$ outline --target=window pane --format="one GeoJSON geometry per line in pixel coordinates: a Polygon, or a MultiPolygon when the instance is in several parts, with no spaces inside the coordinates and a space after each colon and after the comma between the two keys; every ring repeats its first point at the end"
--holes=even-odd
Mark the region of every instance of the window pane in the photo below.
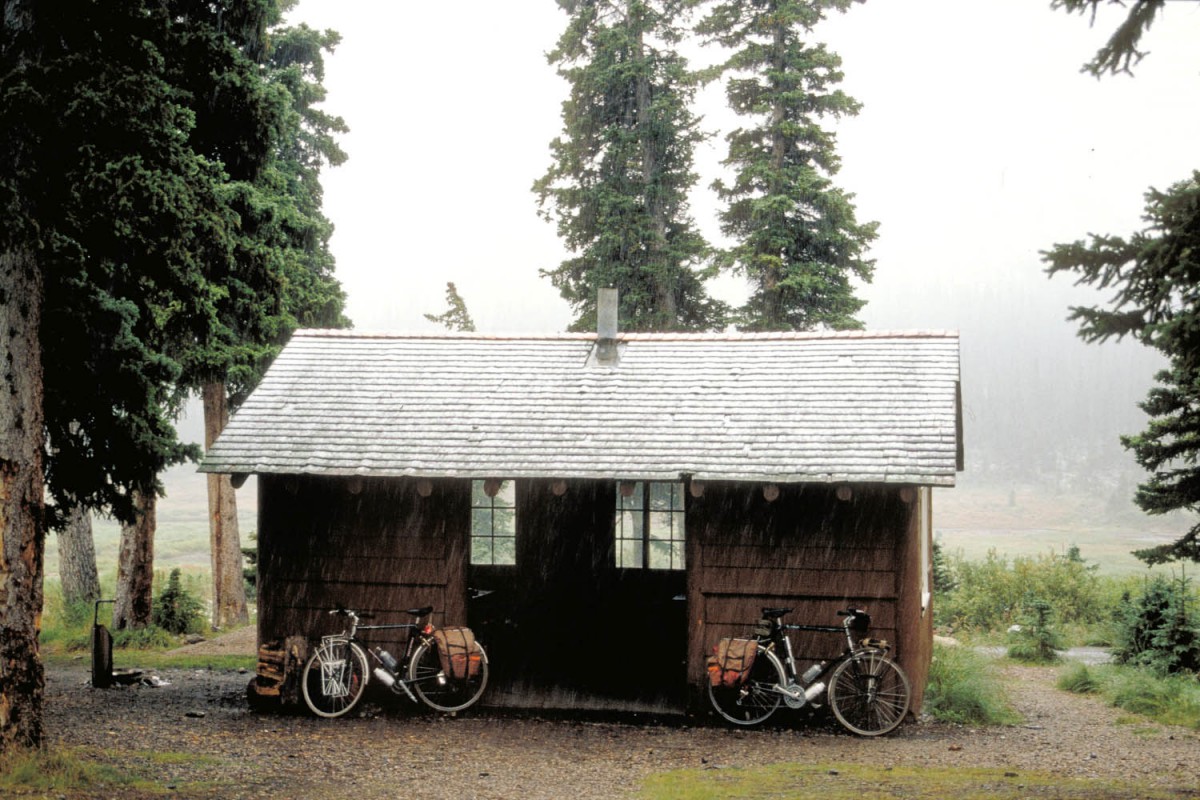
{"type": "Polygon", "coordinates": [[[618,497],[619,508],[628,509],[641,509],[643,506],[643,486],[642,482],[632,482],[632,493],[627,497],[623,494],[622,489],[627,483],[621,481],[618,485],[617,499],[618,497]]]}
{"type": "Polygon", "coordinates": [[[515,481],[511,480],[503,480],[494,499],[496,506],[501,506],[509,508],[515,507],[515,481]]]}
{"type": "Polygon", "coordinates": [[[652,569],[671,569],[671,546],[669,542],[661,541],[651,541],[649,544],[649,567],[652,569]]]}
{"type": "Polygon", "coordinates": [[[684,484],[681,482],[671,484],[672,494],[671,506],[672,510],[680,511],[684,510],[685,505],[684,494],[684,484]]]}
{"type": "Polygon", "coordinates": [[[672,484],[666,483],[655,482],[649,484],[650,488],[650,508],[654,510],[669,510],[671,506],[672,484]]]}
{"type": "Polygon", "coordinates": [[[671,547],[672,551],[672,569],[685,569],[685,547],[683,542],[677,541],[672,543],[671,547]]]}
{"type": "Polygon", "coordinates": [[[472,537],[490,537],[492,533],[492,512],[488,509],[473,509],[471,516],[471,533],[472,537]]]}
{"type": "Polygon", "coordinates": [[[471,544],[471,564],[492,564],[492,541],[488,538],[473,538],[471,544]]]}
{"type": "Polygon", "coordinates": [[[650,520],[649,538],[653,540],[661,539],[668,540],[672,538],[671,533],[672,531],[671,526],[673,515],[670,511],[654,511],[649,514],[650,520]]]}
{"type": "Polygon", "coordinates": [[[484,480],[472,480],[472,498],[471,503],[473,507],[491,507],[491,499],[486,494],[484,490],[484,480]]]}
{"type": "Polygon", "coordinates": [[[509,537],[498,537],[494,540],[493,549],[493,563],[503,565],[512,565],[516,563],[515,538],[509,537]]]}
{"type": "Polygon", "coordinates": [[[642,542],[639,540],[623,540],[618,551],[619,559],[618,566],[629,568],[640,568],[642,565],[642,542]]]}
{"type": "Polygon", "coordinates": [[[498,508],[494,511],[493,526],[493,530],[496,535],[502,535],[506,534],[510,536],[515,535],[515,509],[507,508],[498,508]]]}

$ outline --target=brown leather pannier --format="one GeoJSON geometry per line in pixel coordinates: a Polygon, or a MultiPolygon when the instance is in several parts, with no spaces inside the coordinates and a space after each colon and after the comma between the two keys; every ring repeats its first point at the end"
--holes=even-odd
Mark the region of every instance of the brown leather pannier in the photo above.
{"type": "Polygon", "coordinates": [[[710,682],[713,687],[736,687],[744,683],[748,678],[757,653],[758,643],[755,639],[723,638],[714,648],[714,655],[708,657],[707,668],[710,682]]]}
{"type": "Polygon", "coordinates": [[[433,636],[437,647],[442,669],[445,674],[455,679],[474,678],[479,672],[482,654],[476,642],[473,632],[468,627],[450,627],[438,629],[433,636]]]}

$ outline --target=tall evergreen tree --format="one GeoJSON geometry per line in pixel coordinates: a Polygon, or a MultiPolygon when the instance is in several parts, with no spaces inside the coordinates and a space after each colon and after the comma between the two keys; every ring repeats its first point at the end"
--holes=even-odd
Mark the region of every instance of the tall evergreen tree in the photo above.
{"type": "MultiPolygon", "coordinates": [[[[1080,336],[1090,342],[1128,335],[1166,355],[1169,366],[1156,375],[1156,383],[1141,406],[1151,418],[1144,432],[1120,439],[1151,476],[1138,487],[1134,501],[1150,515],[1182,510],[1200,513],[1200,255],[1200,170],[1164,191],[1152,189],[1146,194],[1145,229],[1126,237],[1092,235],[1088,241],[1059,244],[1043,254],[1049,273],[1074,272],[1081,283],[1116,292],[1109,306],[1073,307],[1070,318],[1080,322],[1080,336]]],[[[1094,75],[1128,73],[1144,54],[1138,49],[1142,36],[1165,6],[1164,0],[1141,0],[1128,8],[1127,16],[1103,48],[1082,69],[1094,75]]],[[[1200,525],[1199,521],[1173,543],[1134,552],[1140,558],[1151,564],[1183,559],[1200,561],[1200,525]]],[[[1052,7],[1077,12],[1095,11],[1103,0],[1053,0],[1052,7]]]]}
{"type": "Polygon", "coordinates": [[[43,674],[36,645],[42,600],[45,511],[42,488],[47,477],[55,508],[107,508],[124,520],[132,520],[134,491],[152,485],[164,466],[184,456],[164,411],[166,390],[178,375],[178,368],[159,348],[170,326],[180,319],[199,332],[211,321],[201,272],[207,252],[195,244],[234,224],[219,193],[220,169],[188,147],[188,136],[195,119],[182,92],[169,79],[165,55],[180,43],[173,37],[180,16],[158,2],[95,3],[84,0],[5,0],[0,41],[0,210],[0,335],[7,361],[0,378],[0,748],[39,745],[42,739],[43,674]]]}
{"type": "Polygon", "coordinates": [[[722,231],[736,243],[722,256],[723,265],[748,279],[752,293],[735,318],[739,328],[750,330],[794,330],[862,328],[856,315],[865,303],[856,297],[852,280],[871,281],[874,263],[863,255],[876,234],[876,223],[858,224],[851,196],[833,185],[831,178],[840,169],[833,133],[821,127],[821,119],[856,115],[860,105],[835,87],[841,80],[840,59],[822,44],[808,42],[815,27],[830,10],[846,11],[854,0],[725,0],[714,5],[696,30],[734,51],[725,63],[727,102],[750,124],[727,135],[728,155],[723,164],[735,170],[732,184],[718,181],[713,185],[726,206],[720,215],[722,231]]]}
{"type": "MultiPolygon", "coordinates": [[[[1070,317],[1080,322],[1080,336],[1090,342],[1129,335],[1163,353],[1169,360],[1169,367],[1156,375],[1156,384],[1140,407],[1152,418],[1145,432],[1120,438],[1151,476],[1138,487],[1134,500],[1146,513],[1159,514],[1180,510],[1200,512],[1200,349],[1200,172],[1164,191],[1151,190],[1146,197],[1146,229],[1127,238],[1095,235],[1090,240],[1057,245],[1045,254],[1050,273],[1071,272],[1078,274],[1078,282],[1116,291],[1111,307],[1076,307],[1070,317]]],[[[1171,545],[1137,551],[1136,555],[1151,564],[1182,558],[1200,561],[1200,521],[1171,545]]]]}
{"type": "MultiPolygon", "coordinates": [[[[232,262],[216,261],[207,280],[223,288],[213,304],[219,324],[208,338],[180,339],[181,392],[199,391],[205,418],[205,448],[209,447],[223,429],[231,412],[255,385],[287,336],[299,325],[344,326],[343,292],[332,275],[333,259],[328,247],[332,226],[321,212],[320,170],[324,164],[338,164],[346,159],[333,136],[347,129],[343,121],[315,108],[323,99],[323,53],[338,44],[337,33],[283,26],[282,13],[296,4],[291,0],[276,4],[273,0],[251,4],[238,24],[232,25],[221,8],[196,11],[192,22],[222,25],[220,57],[226,81],[247,87],[241,96],[220,85],[197,87],[193,94],[205,107],[192,136],[195,148],[226,165],[229,204],[239,219],[238,235],[231,240],[232,262]]],[[[214,625],[221,628],[248,620],[234,492],[229,476],[208,476],[214,625]]]]}
{"type": "Polygon", "coordinates": [[[543,271],[577,313],[571,329],[594,329],[598,288],[618,288],[622,326],[632,330],[709,330],[723,325],[726,308],[706,294],[705,282],[713,273],[703,265],[709,250],[689,215],[687,193],[694,184],[693,152],[702,135],[689,106],[697,84],[684,59],[673,49],[681,37],[680,16],[694,3],[687,0],[559,0],[559,6],[571,16],[566,29],[548,58],[570,85],[570,95],[563,105],[563,133],[551,142],[553,165],[534,185],[544,217],[556,221],[559,235],[574,255],[554,269],[543,271]]]}

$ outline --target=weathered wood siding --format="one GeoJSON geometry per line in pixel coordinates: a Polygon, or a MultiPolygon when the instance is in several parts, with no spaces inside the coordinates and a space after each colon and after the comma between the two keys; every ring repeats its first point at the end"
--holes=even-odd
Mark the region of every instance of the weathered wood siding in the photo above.
{"type": "MultiPolygon", "coordinates": [[[[854,485],[848,500],[839,499],[834,486],[780,484],[778,498],[768,503],[761,484],[706,483],[702,497],[687,496],[687,572],[617,569],[612,564],[616,481],[566,481],[566,493],[554,494],[552,480],[517,481],[517,566],[469,566],[470,479],[433,479],[429,496],[419,496],[416,479],[263,475],[259,482],[259,642],[303,635],[311,640],[340,629],[344,621],[326,612],[342,605],[375,614],[374,623],[407,623],[406,608],[433,604],[438,624],[471,624],[488,648],[494,669],[489,705],[677,711],[684,708],[687,686],[703,687],[705,659],[719,637],[747,634],[766,606],[792,607],[787,622],[837,625],[836,611],[850,605],[866,606],[872,617],[871,635],[891,640],[894,654],[913,680],[914,700],[920,702],[931,652],[932,608],[922,609],[921,572],[930,568],[920,540],[931,533],[920,521],[928,506],[928,490],[854,485]],[[493,591],[479,600],[467,600],[467,585],[493,591]],[[635,659],[639,681],[629,681],[626,659],[635,659]]],[[[799,660],[831,659],[841,653],[845,640],[837,634],[792,634],[799,660]]],[[[400,645],[400,634],[369,633],[369,641],[392,649],[400,645]]]]}
{"type": "MultiPolygon", "coordinates": [[[[919,587],[907,581],[914,569],[915,491],[888,487],[853,486],[848,500],[839,499],[834,486],[780,485],[778,498],[768,503],[760,485],[708,483],[701,497],[689,497],[688,522],[689,683],[703,687],[705,660],[713,645],[724,636],[747,635],[764,607],[794,608],[783,621],[800,624],[839,625],[837,611],[851,605],[865,607],[872,616],[871,635],[892,641],[894,654],[907,671],[912,667],[923,680],[925,669],[917,669],[922,653],[911,616],[915,596],[919,624],[919,587]]],[[[792,638],[797,660],[831,659],[844,651],[844,638],[836,634],[793,632],[792,638]]]]}
{"type": "Polygon", "coordinates": [[[901,544],[898,578],[899,585],[903,587],[899,600],[900,622],[896,639],[904,645],[897,657],[912,683],[912,709],[914,714],[920,710],[932,656],[933,626],[932,585],[932,492],[929,487],[912,490],[903,496],[911,499],[911,510],[905,538],[901,544]]]}
{"type": "MultiPolygon", "coordinates": [[[[345,620],[326,613],[339,605],[375,615],[372,625],[411,622],[404,609],[433,604],[435,624],[462,624],[466,617],[465,596],[466,538],[469,520],[470,482],[447,480],[432,481],[433,492],[426,498],[417,494],[417,480],[402,478],[343,478],[263,475],[259,481],[259,643],[295,635],[306,635],[311,639],[342,629],[345,620]]],[[[402,634],[375,631],[368,640],[392,648],[402,640],[402,634]]]]}

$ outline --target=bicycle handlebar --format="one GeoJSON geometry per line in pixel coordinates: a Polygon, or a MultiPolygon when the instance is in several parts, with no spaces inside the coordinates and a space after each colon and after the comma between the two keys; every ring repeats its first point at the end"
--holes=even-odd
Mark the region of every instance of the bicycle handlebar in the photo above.
{"type": "Polygon", "coordinates": [[[328,612],[330,615],[351,616],[359,620],[366,620],[373,619],[375,615],[368,613],[359,613],[347,608],[342,608],[338,608],[332,609],[328,612]]]}

